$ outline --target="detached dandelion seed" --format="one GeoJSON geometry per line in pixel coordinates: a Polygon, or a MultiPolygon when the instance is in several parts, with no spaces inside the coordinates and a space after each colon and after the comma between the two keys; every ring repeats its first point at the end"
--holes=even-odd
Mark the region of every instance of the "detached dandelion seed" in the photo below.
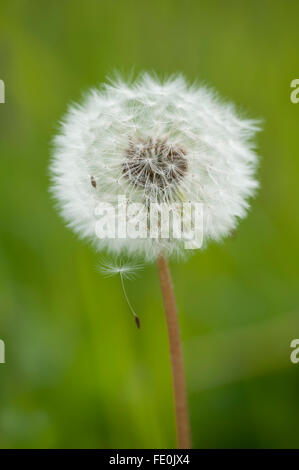
{"type": "MultiPolygon", "coordinates": [[[[143,74],[133,83],[127,83],[120,78],[90,92],[80,106],[71,106],[62,122],[61,130],[54,140],[54,151],[51,165],[52,191],[64,220],[80,237],[90,240],[98,252],[104,250],[114,256],[141,257],[144,261],[157,263],[167,322],[173,377],[173,385],[178,443],[179,448],[190,448],[191,442],[182,352],[175,299],[168,264],[170,258],[183,258],[186,254],[184,240],[171,234],[167,237],[144,238],[116,237],[98,238],[95,230],[98,204],[104,201],[116,206],[120,194],[133,203],[142,203],[148,210],[152,203],[168,205],[184,201],[197,201],[203,205],[202,235],[204,248],[210,240],[218,241],[234,232],[240,219],[245,217],[249,207],[249,200],[254,195],[258,185],[255,175],[257,160],[252,139],[259,128],[259,123],[255,120],[241,118],[231,104],[222,102],[216,93],[205,87],[195,85],[189,86],[182,75],[162,81],[148,74],[143,74]]],[[[173,225],[183,222],[179,211],[173,213],[173,225]]],[[[107,216],[107,223],[113,226],[116,215],[111,210],[107,216]]],[[[124,278],[127,273],[118,270],[125,296],[124,278]]],[[[139,320],[127,299],[138,326],[139,320]]]]}
{"type": "Polygon", "coordinates": [[[140,328],[140,320],[136,313],[135,312],[128,298],[125,287],[124,282],[123,274],[120,271],[120,276],[122,287],[126,300],[131,311],[134,317],[136,324],[138,328],[139,330],[140,328]]]}
{"type": "Polygon", "coordinates": [[[99,269],[102,274],[107,277],[115,276],[119,274],[122,288],[126,301],[133,316],[139,330],[141,326],[140,320],[138,316],[133,308],[129,299],[127,293],[125,286],[124,279],[128,279],[132,280],[136,277],[136,273],[143,267],[141,264],[128,264],[120,261],[118,262],[104,262],[101,264],[99,269]]]}

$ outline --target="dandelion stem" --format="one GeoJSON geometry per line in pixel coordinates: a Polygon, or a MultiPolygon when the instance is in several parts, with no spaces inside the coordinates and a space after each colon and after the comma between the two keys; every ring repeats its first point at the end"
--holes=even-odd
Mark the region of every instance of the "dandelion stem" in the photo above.
{"type": "Polygon", "coordinates": [[[140,328],[140,320],[136,313],[135,312],[130,302],[125,288],[123,276],[121,272],[120,271],[120,275],[121,283],[124,295],[128,305],[134,317],[136,324],[138,328],[139,330],[140,328]]]}
{"type": "Polygon", "coordinates": [[[176,423],[178,448],[187,449],[191,448],[189,418],[187,400],[185,380],[181,341],[178,320],[176,303],[169,269],[167,261],[163,255],[160,255],[157,262],[163,299],[167,325],[173,378],[174,401],[175,405],[176,423]]]}

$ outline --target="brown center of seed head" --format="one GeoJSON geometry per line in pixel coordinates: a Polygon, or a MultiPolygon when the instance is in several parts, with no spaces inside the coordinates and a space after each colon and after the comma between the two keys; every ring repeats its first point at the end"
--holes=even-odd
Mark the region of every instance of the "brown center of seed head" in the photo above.
{"type": "Polygon", "coordinates": [[[154,186],[159,190],[174,189],[180,182],[186,173],[188,168],[187,161],[185,157],[186,153],[181,147],[167,144],[166,139],[155,139],[150,138],[147,140],[141,140],[135,141],[131,140],[125,154],[125,160],[123,164],[123,173],[133,185],[149,189],[154,186]]]}

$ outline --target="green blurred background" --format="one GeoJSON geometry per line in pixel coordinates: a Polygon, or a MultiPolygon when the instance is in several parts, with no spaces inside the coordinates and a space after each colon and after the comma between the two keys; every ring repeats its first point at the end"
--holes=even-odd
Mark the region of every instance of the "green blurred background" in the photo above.
{"type": "Polygon", "coordinates": [[[299,447],[299,366],[290,362],[290,340],[299,337],[298,242],[299,105],[290,103],[290,81],[298,77],[299,3],[295,1],[202,1],[140,0],[2,1],[0,8],[0,77],[6,83],[6,104],[0,104],[1,166],[0,203],[1,207],[0,336],[6,344],[6,364],[0,364],[0,447],[29,448],[49,447],[150,448],[174,447],[175,443],[171,379],[165,323],[155,266],[148,266],[137,281],[127,283],[129,294],[142,320],[142,331],[137,330],[123,297],[118,279],[104,279],[96,272],[97,256],[68,230],[55,212],[48,193],[48,167],[51,138],[68,103],[80,99],[82,92],[101,82],[116,69],[124,73],[154,70],[161,75],[181,71],[191,80],[198,79],[213,86],[251,115],[265,120],[264,132],[259,135],[259,151],[262,156],[259,175],[262,185],[248,218],[242,222],[235,237],[195,255],[185,264],[172,263],[184,347],[194,448],[299,447]]]}

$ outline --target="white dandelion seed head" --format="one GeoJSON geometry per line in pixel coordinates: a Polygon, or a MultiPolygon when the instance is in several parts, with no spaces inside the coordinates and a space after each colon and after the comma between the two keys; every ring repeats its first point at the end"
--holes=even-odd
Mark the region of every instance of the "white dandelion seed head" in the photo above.
{"type": "Polygon", "coordinates": [[[240,118],[231,104],[223,103],[214,92],[205,87],[189,86],[181,75],[161,81],[148,74],[144,74],[131,85],[121,79],[93,90],[87,95],[82,104],[70,107],[62,123],[60,133],[56,137],[51,169],[53,194],[58,202],[61,212],[68,225],[81,237],[90,239],[99,251],[104,249],[113,254],[140,255],[148,261],[155,260],[162,251],[167,255],[181,255],[185,252],[183,240],[178,238],[112,239],[98,239],[95,234],[97,218],[95,210],[99,202],[117,204],[118,196],[125,195],[129,202],[148,204],[150,202],[167,203],[193,201],[203,204],[203,238],[204,246],[209,239],[219,240],[234,230],[239,220],[245,216],[249,206],[249,200],[258,186],[255,176],[257,159],[251,139],[259,128],[257,121],[240,118]]]}

